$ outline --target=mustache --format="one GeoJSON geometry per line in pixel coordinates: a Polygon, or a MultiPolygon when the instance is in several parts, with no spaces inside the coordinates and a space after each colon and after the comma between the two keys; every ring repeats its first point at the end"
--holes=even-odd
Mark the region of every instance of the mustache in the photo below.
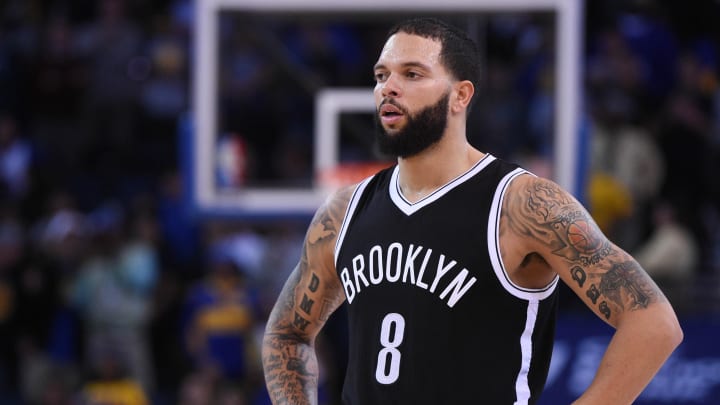
{"type": "Polygon", "coordinates": [[[380,110],[384,105],[388,104],[393,106],[399,109],[403,114],[408,115],[409,115],[409,113],[407,109],[402,105],[398,103],[393,99],[389,98],[384,98],[381,102],[377,108],[376,111],[379,115],[380,110]]]}

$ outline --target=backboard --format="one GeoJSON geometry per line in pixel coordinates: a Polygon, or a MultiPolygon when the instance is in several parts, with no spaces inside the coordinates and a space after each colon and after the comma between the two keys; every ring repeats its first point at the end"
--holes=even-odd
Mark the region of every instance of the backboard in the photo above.
{"type": "Polygon", "coordinates": [[[551,93],[553,97],[551,154],[553,179],[572,192],[578,192],[578,177],[580,96],[581,2],[574,0],[415,0],[344,2],[329,0],[202,0],[197,2],[193,81],[194,100],[191,129],[186,137],[185,152],[193,204],[199,214],[265,217],[303,216],[311,214],[335,187],[355,181],[389,163],[372,153],[372,115],[374,111],[371,70],[385,32],[395,22],[407,16],[430,15],[444,18],[463,26],[488,50],[500,46],[488,36],[488,26],[499,32],[518,23],[531,23],[551,33],[553,54],[550,65],[553,78],[551,93]]]}

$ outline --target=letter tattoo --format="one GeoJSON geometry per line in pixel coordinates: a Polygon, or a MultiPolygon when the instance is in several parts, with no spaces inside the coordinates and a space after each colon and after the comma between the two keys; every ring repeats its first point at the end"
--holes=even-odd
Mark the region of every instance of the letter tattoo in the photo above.
{"type": "Polygon", "coordinates": [[[314,273],[313,272],[311,281],[308,287],[311,292],[316,292],[319,286],[319,280],[318,276],[314,273]]]}
{"type": "Polygon", "coordinates": [[[300,307],[303,311],[309,315],[310,314],[311,314],[312,307],[315,301],[311,299],[305,294],[304,293],[300,307]]]}
{"type": "Polygon", "coordinates": [[[600,304],[599,307],[600,312],[604,315],[606,319],[609,319],[611,314],[611,311],[606,301],[603,300],[600,304]]]}
{"type": "Polygon", "coordinates": [[[311,323],[309,321],[305,319],[296,312],[295,313],[293,324],[295,326],[299,329],[304,331],[309,323],[311,323]]]}
{"type": "Polygon", "coordinates": [[[584,287],[583,286],[587,278],[587,276],[585,272],[582,268],[578,266],[575,266],[571,268],[572,279],[576,281],[580,287],[584,287]]]}
{"type": "Polygon", "coordinates": [[[600,292],[595,285],[596,284],[592,284],[589,289],[586,293],[587,296],[592,300],[593,304],[596,304],[599,297],[600,296],[600,292]]]}

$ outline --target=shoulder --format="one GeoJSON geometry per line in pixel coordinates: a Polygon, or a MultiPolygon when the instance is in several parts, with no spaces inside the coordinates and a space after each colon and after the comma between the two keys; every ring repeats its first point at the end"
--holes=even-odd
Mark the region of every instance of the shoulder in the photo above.
{"type": "Polygon", "coordinates": [[[343,187],[331,193],[317,210],[313,219],[311,225],[325,224],[334,227],[340,224],[344,218],[348,206],[358,186],[357,184],[343,187]]]}
{"type": "Polygon", "coordinates": [[[305,244],[306,246],[306,254],[311,257],[317,255],[331,263],[334,255],[334,245],[336,241],[346,213],[347,208],[354,193],[358,185],[351,185],[339,189],[330,194],[316,212],[308,228],[305,244]]]}
{"type": "Polygon", "coordinates": [[[358,188],[359,184],[353,184],[348,186],[343,187],[333,192],[327,199],[325,205],[328,207],[326,208],[334,211],[338,210],[344,214],[344,210],[345,211],[353,195],[358,188]]]}
{"type": "Polygon", "coordinates": [[[573,223],[582,222],[594,225],[592,219],[578,200],[555,182],[546,178],[535,176],[531,174],[523,174],[515,178],[509,186],[502,204],[502,217],[505,228],[503,233],[508,236],[513,234],[520,237],[526,242],[533,241],[554,246],[563,241],[556,241],[551,236],[573,223]]]}
{"type": "Polygon", "coordinates": [[[525,207],[524,212],[530,213],[541,214],[545,212],[539,208],[546,207],[560,208],[564,206],[568,206],[579,205],[579,203],[569,192],[553,181],[549,179],[536,176],[528,172],[526,172],[516,177],[510,184],[507,193],[507,198],[508,206],[519,205],[525,207]]]}

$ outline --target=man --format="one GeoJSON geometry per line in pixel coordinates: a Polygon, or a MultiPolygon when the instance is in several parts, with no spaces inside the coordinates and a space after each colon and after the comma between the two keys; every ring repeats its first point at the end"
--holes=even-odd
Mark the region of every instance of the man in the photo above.
{"type": "Polygon", "coordinates": [[[391,30],[374,70],[380,148],[397,156],[397,164],[354,186],[336,192],[317,212],[308,229],[301,260],[287,282],[269,318],[263,345],[263,360],[267,386],[274,404],[316,404],[318,368],[313,341],[331,313],[346,300],[348,307],[350,346],[343,401],[348,404],[519,404],[536,403],[546,379],[554,332],[558,278],[562,280],[602,319],[617,329],[591,385],[576,404],[629,404],[638,396],[683,337],[675,313],[660,290],[632,257],[606,239],[584,208],[568,193],[555,184],[473,148],[466,139],[466,118],[476,86],[479,67],[477,47],[458,29],[434,19],[409,20],[391,30]]]}

